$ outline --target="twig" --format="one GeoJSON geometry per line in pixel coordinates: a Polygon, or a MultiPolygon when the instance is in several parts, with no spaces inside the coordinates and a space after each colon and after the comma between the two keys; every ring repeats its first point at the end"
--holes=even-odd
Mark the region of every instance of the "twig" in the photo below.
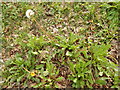
{"type": "MultiPolygon", "coordinates": [[[[56,42],[56,40],[44,30],[41,26],[36,20],[37,19],[33,19],[37,24],[44,34],[54,41],[56,42]]],[[[49,40],[49,42],[50,42],[50,41],[49,40]]]]}
{"type": "Polygon", "coordinates": [[[29,73],[31,72],[29,71],[25,68],[23,66],[23,69],[29,73]]]}

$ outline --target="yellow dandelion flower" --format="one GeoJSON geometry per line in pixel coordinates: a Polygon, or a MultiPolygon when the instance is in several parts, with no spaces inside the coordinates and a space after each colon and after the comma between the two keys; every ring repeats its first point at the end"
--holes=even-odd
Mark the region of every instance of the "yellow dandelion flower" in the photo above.
{"type": "Polygon", "coordinates": [[[36,74],[33,72],[30,73],[31,76],[35,76],[36,74]]]}

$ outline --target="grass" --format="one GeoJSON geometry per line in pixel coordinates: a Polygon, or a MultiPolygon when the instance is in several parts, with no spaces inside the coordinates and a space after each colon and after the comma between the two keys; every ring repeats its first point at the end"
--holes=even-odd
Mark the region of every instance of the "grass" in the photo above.
{"type": "Polygon", "coordinates": [[[118,63],[116,49],[118,38],[119,18],[120,2],[100,3],[92,3],[88,2],[74,3],[65,3],[64,7],[61,3],[50,2],[38,3],[28,3],[22,2],[20,3],[2,3],[2,18],[3,24],[2,22],[3,30],[1,39],[2,41],[2,58],[4,62],[2,66],[2,70],[1,75],[4,81],[1,86],[4,88],[23,87],[46,88],[71,88],[69,87],[76,88],[118,88],[119,86],[118,63]],[[29,19],[24,15],[28,9],[32,9],[36,14],[29,19]]]}

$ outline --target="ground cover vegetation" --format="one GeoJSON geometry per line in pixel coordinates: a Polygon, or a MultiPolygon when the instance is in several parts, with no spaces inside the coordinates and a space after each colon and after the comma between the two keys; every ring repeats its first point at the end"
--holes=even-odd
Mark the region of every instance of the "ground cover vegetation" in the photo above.
{"type": "Polygon", "coordinates": [[[46,88],[118,88],[120,80],[119,81],[118,66],[118,57],[117,53],[118,49],[117,46],[118,40],[119,20],[120,2],[98,3],[83,2],[79,2],[70,3],[72,2],[67,2],[63,4],[59,2],[53,2],[31,3],[22,2],[12,3],[6,3],[2,2],[2,25],[3,31],[1,34],[2,45],[1,43],[2,51],[2,58],[3,62],[1,62],[2,67],[0,75],[4,81],[1,85],[4,88],[23,87],[46,88]],[[29,18],[26,17],[26,10],[31,9],[35,14],[29,18]]]}

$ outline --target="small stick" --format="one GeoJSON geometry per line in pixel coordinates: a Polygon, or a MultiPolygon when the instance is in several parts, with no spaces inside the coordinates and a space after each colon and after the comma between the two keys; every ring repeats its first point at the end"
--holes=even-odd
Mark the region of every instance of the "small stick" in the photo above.
{"type": "Polygon", "coordinates": [[[45,31],[35,19],[34,20],[42,31],[44,33],[51,39],[56,42],[56,40],[45,31]]]}
{"type": "Polygon", "coordinates": [[[31,72],[29,71],[28,71],[24,66],[23,69],[29,73],[31,72]]]}

